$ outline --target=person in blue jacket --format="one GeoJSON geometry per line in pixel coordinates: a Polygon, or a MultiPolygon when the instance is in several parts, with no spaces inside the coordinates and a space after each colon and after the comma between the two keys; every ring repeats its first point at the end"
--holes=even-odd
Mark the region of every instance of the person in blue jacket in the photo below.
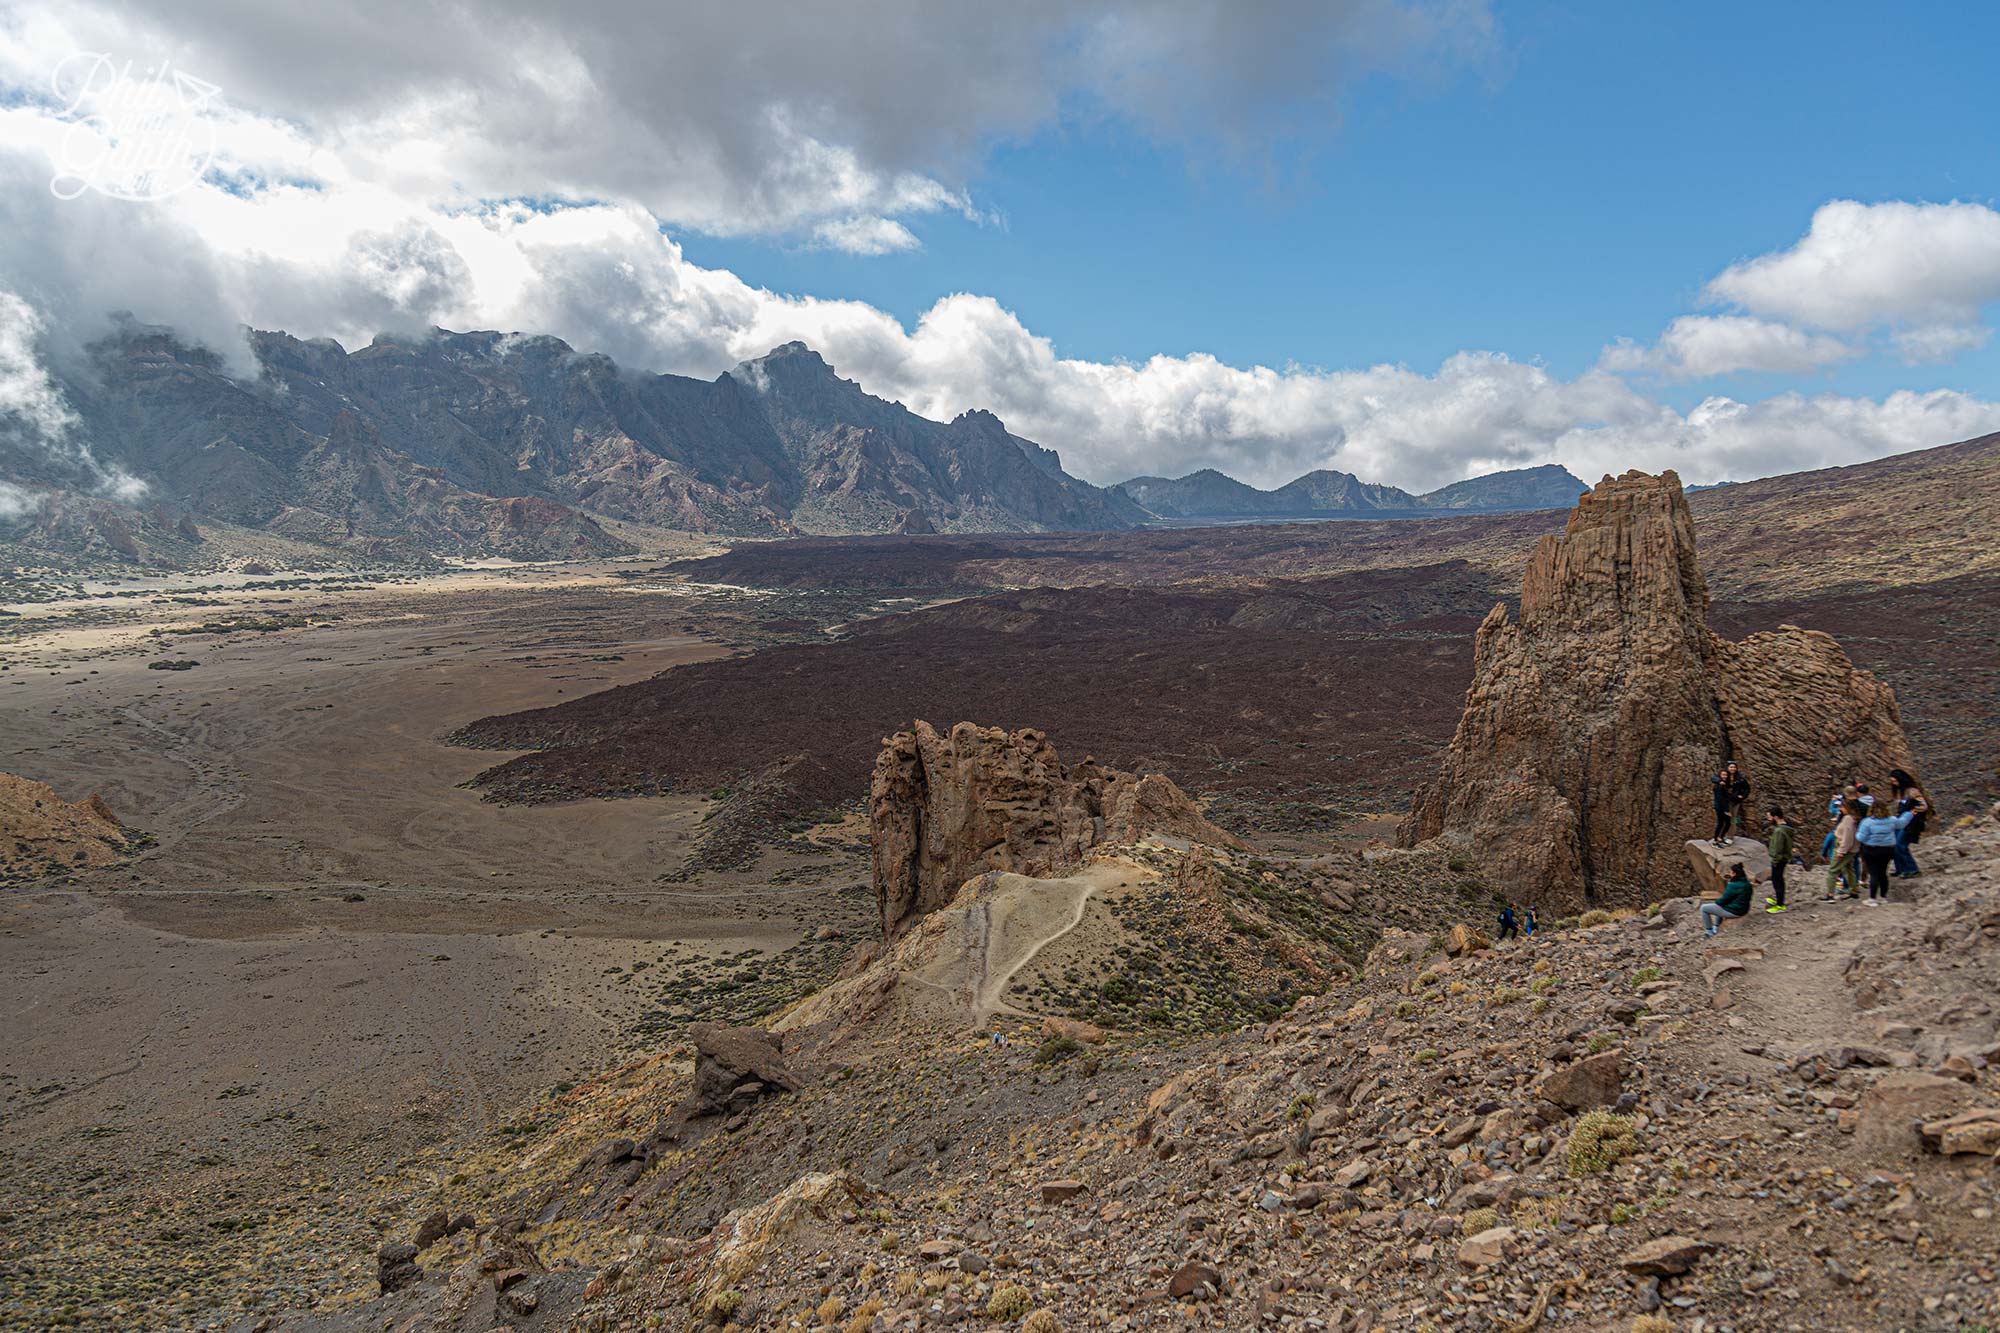
{"type": "Polygon", "coordinates": [[[1871,807],[1858,826],[1855,834],[1859,855],[1869,883],[1867,905],[1874,906],[1888,897],[1888,869],[1895,856],[1899,836],[1919,814],[1917,807],[1897,814],[1884,802],[1871,807]]]}
{"type": "Polygon", "coordinates": [[[1499,928],[1498,939],[1503,940],[1513,937],[1518,937],[1517,919],[1512,904],[1504,904],[1499,916],[1499,928]]]}
{"type": "Polygon", "coordinates": [[[1530,904],[1525,908],[1524,931],[1526,936],[1531,937],[1537,932],[1538,924],[1535,905],[1530,904]]]}

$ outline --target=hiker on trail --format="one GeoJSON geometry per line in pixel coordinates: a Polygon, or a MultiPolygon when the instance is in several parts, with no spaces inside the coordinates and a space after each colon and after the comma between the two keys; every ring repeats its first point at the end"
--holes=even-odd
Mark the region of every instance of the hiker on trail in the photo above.
{"type": "Polygon", "coordinates": [[[1780,807],[1772,806],[1767,812],[1768,835],[1767,848],[1771,862],[1771,895],[1767,897],[1766,913],[1781,913],[1786,911],[1786,872],[1793,853],[1793,830],[1780,807]]]}
{"type": "Polygon", "coordinates": [[[1499,923],[1500,927],[1498,939],[1503,940],[1513,937],[1518,937],[1517,920],[1511,904],[1504,904],[1499,916],[1499,923]]]}
{"type": "Polygon", "coordinates": [[[1858,896],[1859,876],[1857,868],[1858,843],[1856,833],[1864,808],[1854,787],[1850,787],[1837,799],[1839,819],[1829,836],[1832,845],[1828,852],[1826,890],[1822,901],[1832,901],[1842,896],[1853,898],[1858,896]],[[1835,891],[1837,881],[1845,888],[1844,895],[1835,891]]]}
{"type": "Polygon", "coordinates": [[[1730,761],[1712,780],[1712,798],[1715,814],[1715,825],[1711,841],[1718,845],[1725,843],[1731,835],[1733,825],[1740,825],[1741,804],[1748,798],[1750,788],[1747,778],[1740,773],[1737,763],[1730,761]]]}
{"type": "Polygon", "coordinates": [[[1898,814],[1914,811],[1916,816],[1899,834],[1895,843],[1893,877],[1917,877],[1922,873],[1911,850],[1920,840],[1926,826],[1929,807],[1927,799],[1913,777],[1906,771],[1899,768],[1889,771],[1898,814]]]}
{"type": "Polygon", "coordinates": [[[1525,910],[1524,928],[1526,936],[1532,938],[1537,931],[1538,923],[1535,907],[1531,904],[1525,910]]]}
{"type": "Polygon", "coordinates": [[[1702,903],[1698,909],[1707,937],[1718,934],[1722,920],[1740,918],[1747,914],[1751,903],[1752,884],[1742,863],[1731,866],[1730,876],[1717,900],[1702,903]]]}
{"type": "Polygon", "coordinates": [[[1899,814],[1890,809],[1886,801],[1870,810],[1869,814],[1858,823],[1854,835],[1861,861],[1867,872],[1870,891],[1865,905],[1875,906],[1888,897],[1887,871],[1894,857],[1898,839],[1920,813],[1914,808],[1899,814]]]}

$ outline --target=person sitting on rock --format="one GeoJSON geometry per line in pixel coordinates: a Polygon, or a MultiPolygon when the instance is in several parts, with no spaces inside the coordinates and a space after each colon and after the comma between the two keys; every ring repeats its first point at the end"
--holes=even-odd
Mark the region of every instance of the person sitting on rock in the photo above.
{"type": "Polygon", "coordinates": [[[1767,848],[1771,862],[1771,894],[1766,900],[1768,913],[1783,913],[1786,909],[1786,873],[1793,851],[1793,830],[1780,807],[1772,806],[1767,812],[1768,835],[1767,848]]]}
{"type": "Polygon", "coordinates": [[[1698,910],[1707,936],[1711,937],[1718,933],[1722,920],[1740,918],[1746,915],[1751,903],[1752,883],[1742,863],[1737,863],[1731,866],[1729,877],[1716,901],[1702,903],[1698,910]]]}
{"type": "Polygon", "coordinates": [[[1915,861],[1911,848],[1918,844],[1926,826],[1929,807],[1926,797],[1914,778],[1905,770],[1899,768],[1889,771],[1898,814],[1914,811],[1916,816],[1898,836],[1895,847],[1893,877],[1907,878],[1921,875],[1921,870],[1915,861]]]}
{"type": "Polygon", "coordinates": [[[1866,905],[1875,906],[1888,897],[1887,871],[1894,857],[1897,841],[1920,813],[1915,807],[1899,814],[1890,809],[1886,801],[1871,808],[1867,816],[1856,825],[1854,839],[1860,860],[1867,873],[1869,892],[1866,905]]]}
{"type": "Polygon", "coordinates": [[[1504,904],[1499,916],[1499,929],[1497,940],[1503,940],[1518,937],[1517,921],[1512,904],[1504,904]]]}
{"type": "Polygon", "coordinates": [[[1718,845],[1724,844],[1732,834],[1732,825],[1740,825],[1740,810],[1750,791],[1749,783],[1735,762],[1731,760],[1712,780],[1712,798],[1716,819],[1711,841],[1718,845]]]}

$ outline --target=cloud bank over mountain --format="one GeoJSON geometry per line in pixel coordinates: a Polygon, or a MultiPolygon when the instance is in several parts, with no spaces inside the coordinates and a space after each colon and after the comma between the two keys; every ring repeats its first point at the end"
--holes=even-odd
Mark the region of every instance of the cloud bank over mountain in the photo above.
{"type": "Polygon", "coordinates": [[[2000,429],[2000,405],[1949,388],[1866,397],[1787,391],[1745,402],[1717,394],[1675,405],[1645,386],[1736,373],[1807,374],[1881,346],[1909,359],[1935,359],[1983,340],[1982,308],[2000,291],[1999,214],[1975,204],[1826,204],[1794,247],[1734,264],[1708,282],[1702,299],[1730,310],[1677,318],[1653,347],[1613,342],[1597,366],[1568,379],[1499,351],[1465,350],[1427,367],[1232,366],[1198,350],[1171,349],[1134,362],[1066,358],[1025,313],[967,291],[937,299],[911,326],[864,302],[775,292],[687,259],[673,232],[754,233],[867,256],[911,249],[927,215],[988,216],[975,168],[990,146],[1081,117],[1108,117],[1181,152],[1253,157],[1303,124],[1338,116],[1342,81],[1491,59],[1497,28],[1485,4],[1368,1],[1332,6],[1112,5],[935,12],[885,3],[871,19],[686,12],[669,23],[613,3],[565,8],[558,30],[535,7],[363,6],[317,26],[218,1],[179,7],[171,31],[139,7],[23,5],[0,37],[0,283],[49,330],[34,343],[54,357],[103,329],[108,311],[175,326],[248,372],[243,326],[334,338],[349,346],[434,325],[549,333],[635,368],[707,376],[796,338],[871,391],[938,419],[990,407],[1017,433],[1059,449],[1072,472],[1098,482],[1213,467],[1266,487],[1322,466],[1417,490],[1495,469],[1559,461],[1585,477],[1633,466],[1674,467],[1696,482],[1849,462],[2000,429]],[[69,123],[47,90],[47,70],[70,50],[163,50],[224,88],[213,168],[194,186],[151,203],[49,192],[69,123]]]}

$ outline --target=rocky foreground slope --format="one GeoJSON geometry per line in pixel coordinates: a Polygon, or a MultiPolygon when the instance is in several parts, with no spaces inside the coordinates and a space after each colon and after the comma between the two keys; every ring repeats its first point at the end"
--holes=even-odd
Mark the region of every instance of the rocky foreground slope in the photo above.
{"type": "Polygon", "coordinates": [[[1811,904],[1782,917],[1754,916],[1705,941],[1684,899],[1613,917],[1600,914],[1496,947],[1473,931],[1385,933],[1359,970],[1266,1024],[1194,1043],[1000,1013],[988,1032],[884,1020],[732,1043],[705,1037],[692,1064],[674,1053],[579,1087],[546,1110],[560,1125],[530,1148],[457,1164],[383,1252],[391,1296],[320,1314],[238,1327],[484,1333],[490,1329],[1058,1329],[1875,1330],[1987,1329],[1999,1315],[2000,1099],[2000,827],[1985,825],[1931,840],[1921,897],[1876,908],[1811,904]]]}

